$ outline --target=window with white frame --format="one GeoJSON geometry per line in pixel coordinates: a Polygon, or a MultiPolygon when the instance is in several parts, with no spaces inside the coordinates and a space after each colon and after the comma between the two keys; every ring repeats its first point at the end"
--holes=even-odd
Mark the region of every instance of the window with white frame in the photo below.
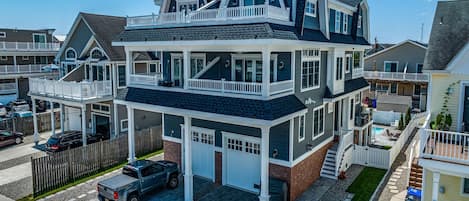
{"type": "Polygon", "coordinates": [[[399,63],[398,61],[385,61],[384,64],[384,71],[387,72],[396,72],[398,71],[398,67],[399,63]]]}
{"type": "Polygon", "coordinates": [[[335,10],[335,31],[336,33],[340,33],[341,31],[341,24],[342,12],[335,10]]]}
{"type": "Polygon", "coordinates": [[[469,178],[462,178],[461,191],[462,194],[466,196],[469,196],[469,178]]]}
{"type": "Polygon", "coordinates": [[[357,93],[355,96],[355,101],[356,99],[355,104],[360,104],[361,100],[361,93],[357,93]]]}
{"type": "Polygon", "coordinates": [[[126,85],[126,66],[124,65],[118,65],[118,70],[117,68],[118,74],[118,87],[125,87],[126,85]]]}
{"type": "Polygon", "coordinates": [[[324,118],[325,114],[324,110],[324,106],[322,106],[315,108],[313,111],[313,139],[315,139],[323,135],[324,133],[324,124],[325,126],[324,118]]]}
{"type": "Polygon", "coordinates": [[[22,60],[24,61],[28,61],[29,59],[29,57],[27,56],[22,56],[22,60]]]}
{"type": "Polygon", "coordinates": [[[103,54],[101,50],[97,49],[93,49],[95,50],[92,50],[91,54],[91,58],[94,59],[99,59],[103,58],[103,54]]]}
{"type": "Polygon", "coordinates": [[[354,52],[353,53],[353,67],[354,69],[359,68],[361,68],[361,54],[362,56],[361,52],[356,51],[354,52]]]}
{"type": "Polygon", "coordinates": [[[320,55],[319,50],[303,50],[302,57],[302,66],[301,73],[302,83],[301,88],[303,91],[311,89],[319,88],[320,86],[320,55]]]}
{"type": "Polygon", "coordinates": [[[92,111],[101,113],[110,114],[110,106],[109,104],[95,103],[93,104],[92,105],[92,111]]]}
{"type": "Polygon", "coordinates": [[[305,119],[306,115],[302,115],[299,117],[298,128],[299,129],[298,132],[299,133],[298,138],[299,142],[303,141],[305,138],[305,119]]]}
{"type": "Polygon", "coordinates": [[[6,38],[7,35],[6,32],[0,32],[0,38],[6,38]]]}
{"type": "Polygon", "coordinates": [[[336,80],[342,80],[343,78],[343,57],[337,57],[336,60],[336,80]]]}
{"type": "Polygon", "coordinates": [[[65,59],[68,60],[75,60],[77,58],[76,51],[73,49],[71,48],[67,50],[65,55],[65,59]]]}
{"type": "Polygon", "coordinates": [[[416,66],[416,73],[422,73],[423,69],[423,64],[421,63],[417,63],[416,66]]]}
{"type": "Polygon", "coordinates": [[[343,31],[341,31],[345,34],[349,33],[348,32],[348,15],[344,13],[342,14],[343,20],[343,31]]]}
{"type": "Polygon", "coordinates": [[[8,57],[6,56],[0,56],[0,60],[3,61],[7,61],[8,59],[8,57]]]}
{"type": "Polygon", "coordinates": [[[394,82],[390,84],[390,93],[392,94],[396,94],[397,92],[397,83],[394,82]]]}
{"type": "Polygon", "coordinates": [[[353,120],[354,118],[354,109],[355,105],[353,97],[351,100],[350,98],[350,103],[349,108],[350,106],[350,112],[349,117],[350,115],[350,120],[353,120]]]}
{"type": "Polygon", "coordinates": [[[316,12],[317,4],[317,0],[308,0],[306,1],[305,14],[309,16],[315,17],[317,16],[316,12]]]}
{"type": "Polygon", "coordinates": [[[358,18],[358,22],[357,27],[358,29],[362,28],[362,15],[359,15],[358,18]]]}
{"type": "Polygon", "coordinates": [[[345,72],[348,73],[349,73],[351,68],[352,68],[352,56],[351,54],[347,54],[346,57],[345,68],[345,72]]]}
{"type": "Polygon", "coordinates": [[[128,119],[123,119],[122,121],[121,119],[120,126],[121,131],[128,131],[128,119]]]}
{"type": "Polygon", "coordinates": [[[202,55],[191,55],[191,64],[190,62],[191,68],[191,77],[193,77],[197,74],[202,71],[205,66],[206,62],[205,55],[201,54],[202,55]]]}

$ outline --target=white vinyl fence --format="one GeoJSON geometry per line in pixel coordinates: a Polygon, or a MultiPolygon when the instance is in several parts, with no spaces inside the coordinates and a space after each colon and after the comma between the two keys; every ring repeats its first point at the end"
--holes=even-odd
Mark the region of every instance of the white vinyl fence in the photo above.
{"type": "Polygon", "coordinates": [[[388,150],[370,147],[365,146],[361,146],[355,145],[353,155],[353,163],[356,164],[373,167],[385,169],[389,169],[401,151],[408,140],[413,131],[418,125],[421,119],[427,115],[426,113],[420,113],[422,114],[415,115],[413,119],[409,123],[409,124],[404,130],[397,141],[392,147],[392,148],[388,150]]]}
{"type": "Polygon", "coordinates": [[[397,112],[389,111],[373,111],[373,121],[378,124],[386,125],[390,125],[395,122],[395,121],[400,119],[400,117],[401,113],[397,112]]]}

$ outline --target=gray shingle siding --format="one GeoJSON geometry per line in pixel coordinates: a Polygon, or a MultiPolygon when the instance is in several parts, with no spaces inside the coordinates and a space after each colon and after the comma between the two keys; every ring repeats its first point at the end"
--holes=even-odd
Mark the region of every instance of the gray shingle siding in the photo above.
{"type": "Polygon", "coordinates": [[[164,116],[164,136],[174,137],[175,138],[181,139],[181,124],[184,124],[184,119],[182,116],[178,116],[167,114],[162,115],[164,116]]]}
{"type": "Polygon", "coordinates": [[[6,38],[0,38],[0,42],[28,42],[32,43],[33,41],[33,34],[37,33],[40,34],[46,34],[46,42],[49,43],[53,42],[57,42],[53,35],[48,33],[48,30],[33,30],[13,29],[8,29],[0,28],[0,32],[5,32],[6,34],[6,38]]]}
{"type": "Polygon", "coordinates": [[[60,61],[65,61],[65,57],[67,49],[72,48],[76,51],[77,57],[78,59],[82,53],[86,45],[92,36],[92,32],[88,27],[83,21],[80,21],[77,26],[75,30],[71,35],[68,40],[69,40],[68,44],[64,47],[63,46],[64,51],[63,52],[60,56],[60,61]]]}
{"type": "Polygon", "coordinates": [[[284,160],[285,161],[289,161],[289,143],[290,125],[290,121],[287,121],[283,123],[273,127],[270,130],[269,145],[269,153],[270,157],[274,157],[273,156],[274,149],[278,151],[278,156],[276,159],[284,160]]]}
{"type": "Polygon", "coordinates": [[[380,53],[374,56],[365,58],[364,69],[366,71],[378,71],[383,72],[385,71],[384,66],[385,61],[399,61],[398,68],[398,72],[403,72],[407,64],[407,73],[416,73],[416,64],[423,64],[425,57],[426,49],[417,46],[408,42],[403,44],[398,47],[396,47],[385,52],[380,53]]]}

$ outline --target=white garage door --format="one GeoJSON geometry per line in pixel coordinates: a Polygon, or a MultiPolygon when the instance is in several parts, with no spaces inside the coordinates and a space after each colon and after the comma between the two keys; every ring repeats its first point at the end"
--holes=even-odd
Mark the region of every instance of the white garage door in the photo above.
{"type": "Polygon", "coordinates": [[[80,117],[81,113],[81,110],[77,108],[67,107],[65,107],[66,119],[67,122],[63,122],[67,125],[68,125],[68,130],[81,131],[81,122],[82,122],[80,117]]]}
{"type": "Polygon", "coordinates": [[[193,174],[202,177],[212,180],[214,180],[214,131],[212,130],[192,127],[192,168],[193,174]]]}
{"type": "Polygon", "coordinates": [[[255,139],[246,140],[241,137],[234,137],[230,136],[225,138],[226,162],[226,184],[235,187],[243,189],[249,191],[259,193],[259,189],[254,187],[260,185],[260,167],[261,163],[260,152],[260,145],[259,140],[255,139]]]}

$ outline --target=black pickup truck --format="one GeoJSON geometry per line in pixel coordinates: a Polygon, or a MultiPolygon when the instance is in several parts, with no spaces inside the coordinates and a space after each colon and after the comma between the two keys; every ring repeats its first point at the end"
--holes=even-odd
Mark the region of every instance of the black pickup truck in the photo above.
{"type": "Polygon", "coordinates": [[[139,160],[124,166],[121,174],[99,182],[97,187],[98,193],[98,199],[101,201],[106,201],[110,200],[117,201],[138,201],[144,194],[157,188],[166,186],[173,189],[177,187],[179,183],[178,179],[180,174],[178,166],[176,163],[168,161],[161,161],[139,160]]]}

